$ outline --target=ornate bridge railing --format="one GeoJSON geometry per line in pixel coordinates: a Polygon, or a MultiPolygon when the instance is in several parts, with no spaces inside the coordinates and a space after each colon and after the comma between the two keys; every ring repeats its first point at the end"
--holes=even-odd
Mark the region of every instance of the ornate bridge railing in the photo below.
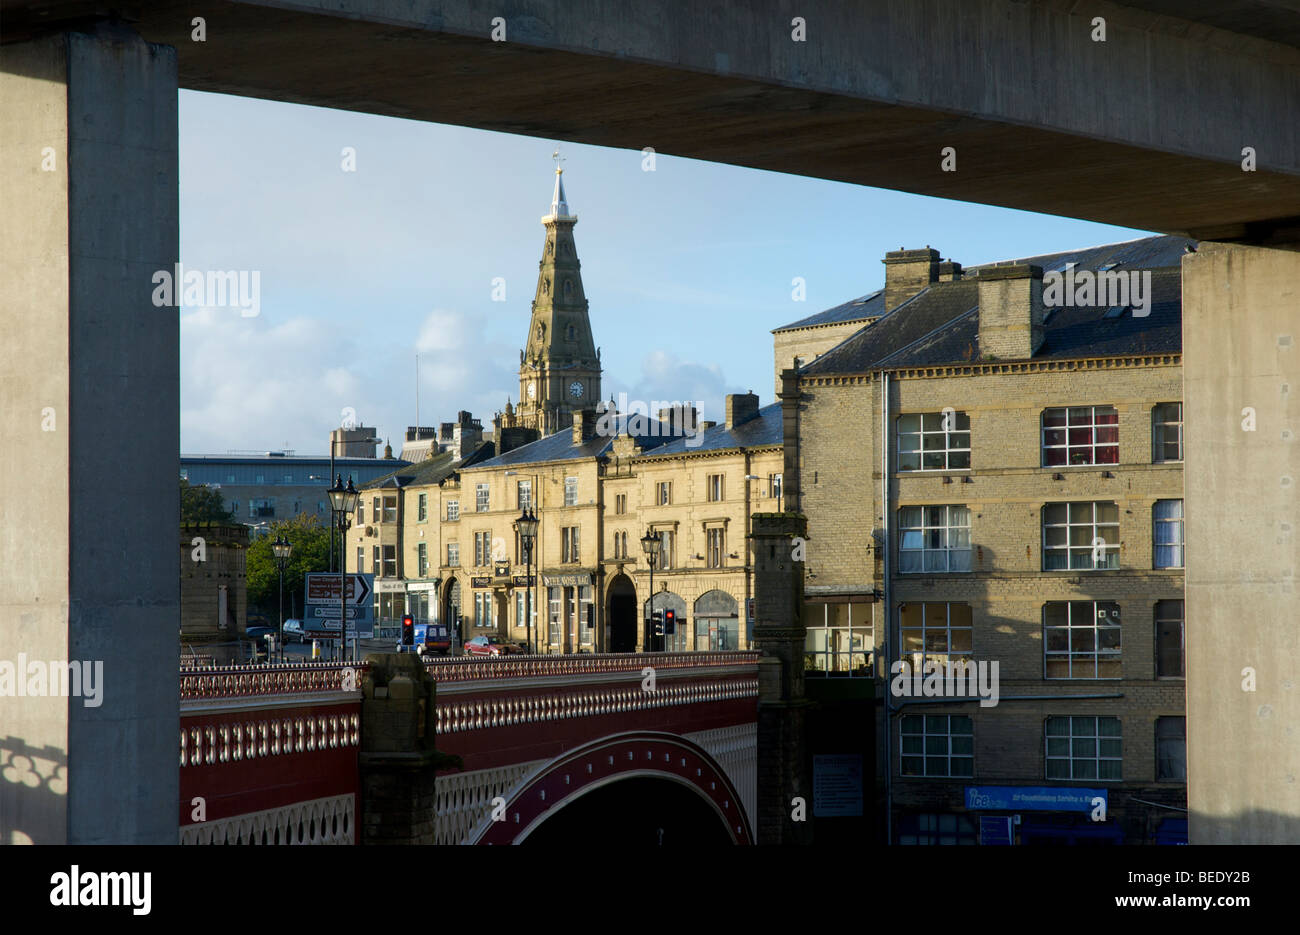
{"type": "Polygon", "coordinates": [[[180,843],[354,843],[360,785],[358,757],[363,666],[340,663],[303,663],[295,664],[193,668],[180,671],[180,843]]]}
{"type": "Polygon", "coordinates": [[[671,653],[548,655],[523,655],[473,658],[455,657],[434,660],[427,665],[431,674],[437,682],[478,681],[501,679],[577,676],[604,673],[641,672],[646,666],[659,670],[712,668],[717,667],[754,667],[760,655],[755,651],[695,652],[671,653]]]}

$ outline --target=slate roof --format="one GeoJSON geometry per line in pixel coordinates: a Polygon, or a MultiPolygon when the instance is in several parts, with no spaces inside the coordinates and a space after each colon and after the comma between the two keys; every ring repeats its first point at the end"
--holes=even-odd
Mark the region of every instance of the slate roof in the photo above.
{"type": "Polygon", "coordinates": [[[757,415],[729,430],[723,423],[703,431],[703,441],[695,445],[695,439],[677,438],[642,454],[638,458],[658,457],[742,447],[748,448],[783,444],[783,428],[781,407],[778,402],[759,409],[757,415]]]}
{"type": "Polygon", "coordinates": [[[884,290],[882,289],[773,330],[773,333],[821,325],[833,324],[878,317],[884,314],[884,290]]]}
{"type": "MultiPolygon", "coordinates": [[[[451,452],[441,452],[430,458],[405,465],[390,473],[366,482],[358,488],[363,490],[384,487],[392,487],[403,488],[410,485],[421,486],[436,484],[454,471],[457,467],[451,452]]],[[[491,443],[484,443],[463,461],[468,462],[483,451],[484,446],[491,449],[491,443]]]]}
{"type": "MultiPolygon", "coordinates": [[[[579,444],[574,445],[571,426],[560,431],[509,451],[502,455],[485,460],[476,466],[489,467],[512,467],[520,465],[553,461],[578,460],[603,456],[608,453],[616,436],[627,434],[630,415],[615,415],[608,434],[598,435],[579,444]]],[[[633,436],[642,448],[655,448],[669,440],[669,436],[659,435],[638,434],[633,436]]],[[[602,427],[601,416],[597,415],[597,428],[602,427]]],[[[640,427],[633,421],[633,428],[640,427]]]]}
{"type": "MultiPolygon", "coordinates": [[[[1015,259],[1043,267],[1044,273],[1062,269],[1073,260],[1076,272],[1113,264],[1116,271],[1150,270],[1152,294],[1148,317],[1134,318],[1130,309],[1118,317],[1107,317],[1107,308],[1063,306],[1051,309],[1044,325],[1044,342],[1034,359],[1118,356],[1133,354],[1181,352],[1181,258],[1189,239],[1163,236],[1076,251],[1015,259]]],[[[816,375],[865,372],[876,368],[907,368],[979,361],[983,355],[978,338],[978,281],[973,278],[933,284],[871,325],[864,328],[801,369],[800,374],[816,375]]],[[[968,275],[996,263],[965,270],[968,275]]]]}

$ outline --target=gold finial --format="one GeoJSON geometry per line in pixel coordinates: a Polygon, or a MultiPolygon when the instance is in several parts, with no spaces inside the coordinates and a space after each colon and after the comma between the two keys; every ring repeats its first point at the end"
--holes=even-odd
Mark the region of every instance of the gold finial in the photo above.
{"type": "Polygon", "coordinates": [[[563,170],[561,164],[566,158],[561,153],[561,149],[557,146],[553,153],[552,157],[556,164],[556,173],[561,175],[563,170]]]}

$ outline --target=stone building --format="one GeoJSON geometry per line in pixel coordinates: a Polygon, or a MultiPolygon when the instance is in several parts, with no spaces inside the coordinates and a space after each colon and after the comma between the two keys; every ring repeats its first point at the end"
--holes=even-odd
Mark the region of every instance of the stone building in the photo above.
{"type": "Polygon", "coordinates": [[[887,254],[884,289],[775,331],[785,417],[786,502],[807,516],[805,614],[807,676],[873,676],[888,702],[877,759],[895,843],[972,843],[983,833],[1012,835],[1022,842],[1142,842],[1178,835],[1186,804],[1183,668],[1183,491],[1180,261],[1188,240],[1158,237],[963,271],[928,248],[887,254]],[[932,694],[895,677],[900,659],[924,675],[927,665],[961,661],[998,669],[998,703],[983,707],[972,692],[932,694]],[[856,329],[832,347],[823,336],[856,329]]]}
{"type": "Polygon", "coordinates": [[[245,563],[249,537],[248,527],[241,525],[190,524],[181,526],[179,540],[180,608],[180,640],[196,652],[208,652],[208,644],[233,642],[243,638],[246,627],[247,600],[245,563]]]}
{"type": "Polygon", "coordinates": [[[486,442],[468,413],[460,413],[458,445],[364,485],[361,510],[349,535],[349,569],[375,573],[379,620],[393,620],[407,608],[420,620],[463,620],[461,639],[489,633],[530,643],[541,652],[630,652],[650,647],[644,624],[650,598],[650,567],[640,541],[651,530],[662,535],[654,578],[654,611],[673,611],[679,626],[663,638],[666,649],[737,649],[749,646],[748,611],[754,588],[748,538],[752,512],[781,508],[782,412],[776,404],[761,409],[754,393],[729,395],[723,423],[700,422],[694,409],[680,404],[651,414],[645,404],[621,414],[600,401],[600,373],[572,233],[577,218],[569,212],[558,170],[550,212],[542,221],[546,230],[537,291],[521,356],[519,405],[506,404],[486,442]],[[530,575],[513,525],[525,507],[535,512],[540,522],[530,575]]]}
{"type": "Polygon", "coordinates": [[[578,217],[570,212],[565,195],[561,168],[557,168],[551,211],[541,219],[546,232],[526,342],[520,353],[518,425],[536,430],[543,436],[568,428],[574,411],[592,408],[601,397],[599,352],[594,343],[573,233],[578,217]]]}

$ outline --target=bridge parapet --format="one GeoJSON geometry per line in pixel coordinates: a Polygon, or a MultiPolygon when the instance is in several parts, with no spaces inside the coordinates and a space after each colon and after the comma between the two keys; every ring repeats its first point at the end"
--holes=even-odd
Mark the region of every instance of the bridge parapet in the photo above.
{"type": "Polygon", "coordinates": [[[359,741],[363,666],[338,663],[296,664],[191,668],[180,674],[180,843],[354,843],[359,785],[357,754],[359,741]]]}
{"type": "Polygon", "coordinates": [[[537,655],[483,658],[469,660],[462,657],[435,660],[427,664],[431,675],[438,682],[479,681],[528,677],[564,677],[587,674],[642,672],[647,666],[655,670],[696,669],[728,666],[735,667],[756,666],[760,654],[752,651],[732,651],[728,652],[695,652],[627,654],[586,654],[559,656],[537,655]]]}
{"type": "Polygon", "coordinates": [[[324,692],[354,692],[359,689],[365,666],[361,663],[288,663],[271,665],[211,666],[181,669],[179,695],[184,709],[187,701],[223,698],[276,695],[312,694],[324,692]]]}

